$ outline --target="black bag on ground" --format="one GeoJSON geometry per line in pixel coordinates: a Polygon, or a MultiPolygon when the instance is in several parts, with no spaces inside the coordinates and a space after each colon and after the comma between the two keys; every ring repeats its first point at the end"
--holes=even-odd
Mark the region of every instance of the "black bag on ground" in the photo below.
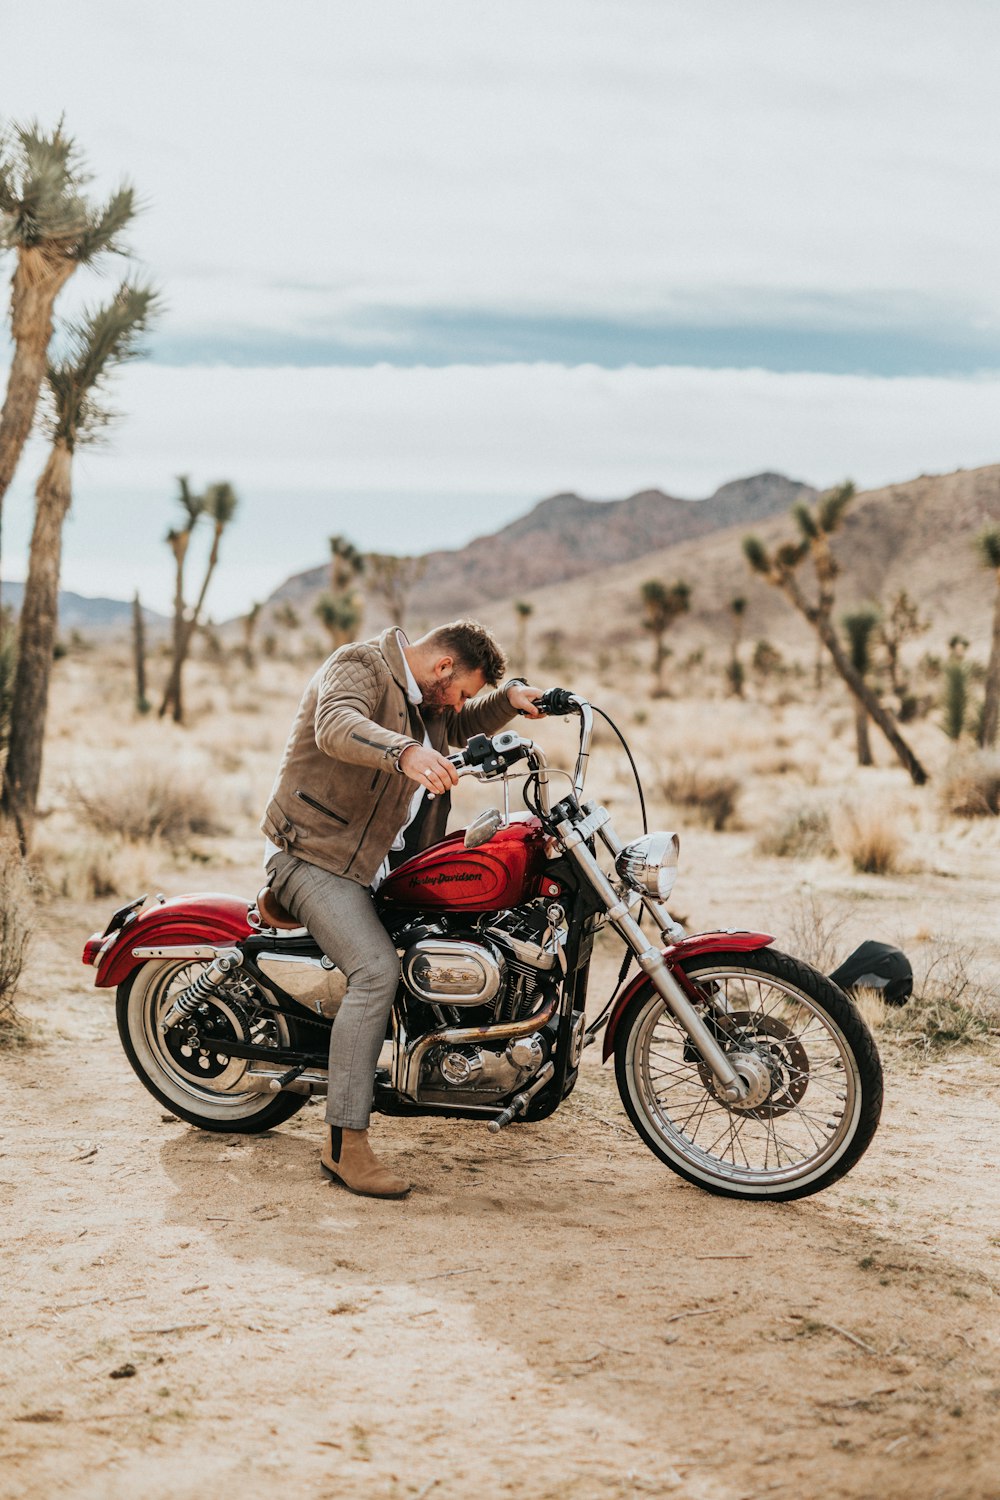
{"type": "Polygon", "coordinates": [[[860,945],[829,977],[845,992],[857,987],[879,991],[885,1003],[892,1006],[902,1006],[910,999],[913,987],[912,968],[905,954],[897,947],[874,940],[868,940],[860,945]]]}

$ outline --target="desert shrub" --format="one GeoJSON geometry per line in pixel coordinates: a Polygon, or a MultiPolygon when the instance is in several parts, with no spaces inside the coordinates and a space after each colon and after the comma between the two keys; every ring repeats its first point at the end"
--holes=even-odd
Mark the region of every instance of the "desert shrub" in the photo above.
{"type": "Polygon", "coordinates": [[[846,804],[839,810],[834,822],[834,840],[839,852],[847,856],[857,872],[880,875],[892,873],[899,869],[903,848],[903,841],[892,809],[873,804],[858,806],[846,804]]]}
{"type": "Polygon", "coordinates": [[[831,831],[829,815],[824,807],[806,803],[793,807],[777,817],[776,821],[761,833],[756,842],[757,852],[766,856],[788,858],[831,857],[836,851],[831,831]]]}
{"type": "Polygon", "coordinates": [[[991,989],[975,971],[973,954],[962,944],[947,940],[935,942],[924,973],[916,977],[913,997],[905,1006],[896,1008],[868,1000],[862,1012],[884,1039],[925,1056],[943,1051],[987,1042],[1000,1024],[1000,1010],[991,989]]]}
{"type": "Polygon", "coordinates": [[[971,753],[953,761],[946,769],[941,786],[941,803],[945,811],[953,815],[963,817],[1000,816],[1000,752],[991,749],[971,753]]]}
{"type": "Polygon", "coordinates": [[[724,829],[734,818],[741,789],[739,781],[734,776],[706,771],[702,768],[693,767],[679,768],[661,782],[662,794],[672,806],[692,811],[703,823],[717,831],[724,829]]]}
{"type": "Polygon", "coordinates": [[[138,843],[159,839],[175,851],[185,847],[193,837],[214,835],[225,831],[219,823],[209,790],[203,783],[163,765],[147,763],[110,779],[93,789],[71,788],[69,799],[79,818],[98,834],[119,836],[124,840],[138,843]]]}
{"type": "Polygon", "coordinates": [[[10,1043],[18,1034],[19,1025],[14,1003],[26,956],[31,932],[33,903],[30,883],[26,868],[15,843],[3,842],[0,846],[0,1046],[10,1043]]]}

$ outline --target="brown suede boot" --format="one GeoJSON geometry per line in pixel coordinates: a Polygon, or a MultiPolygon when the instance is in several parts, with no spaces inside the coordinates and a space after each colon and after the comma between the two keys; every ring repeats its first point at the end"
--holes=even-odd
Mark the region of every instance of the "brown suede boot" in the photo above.
{"type": "Polygon", "coordinates": [[[410,1190],[410,1183],[390,1171],[373,1153],[366,1130],[354,1130],[330,1126],[328,1141],[321,1154],[321,1168],[326,1176],[341,1183],[352,1192],[359,1195],[390,1199],[403,1198],[410,1190]]]}

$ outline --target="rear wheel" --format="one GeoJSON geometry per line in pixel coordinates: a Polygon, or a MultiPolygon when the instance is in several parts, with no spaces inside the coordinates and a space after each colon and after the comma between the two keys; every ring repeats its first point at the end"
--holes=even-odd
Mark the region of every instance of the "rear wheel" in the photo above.
{"type": "Polygon", "coordinates": [[[877,1128],[882,1100],[882,1071],[873,1039],[851,1002],[828,978],[808,966],[768,947],[751,953],[727,952],[695,956],[683,968],[705,997],[702,1013],[750,1091],[739,1106],[722,1100],[712,1073],[653,986],[644,986],[623,1013],[615,1038],[616,1079],[623,1104],[642,1139],[674,1172],[711,1192],[731,1197],[788,1200],[818,1192],[848,1172],[866,1150],[877,1128]]]}
{"type": "MultiPolygon", "coordinates": [[[[133,972],[117,991],[117,1021],[121,1041],[132,1068],[150,1093],[177,1116],[208,1131],[251,1134],[266,1131],[290,1118],[307,1103],[307,1095],[263,1092],[254,1084],[250,1060],[229,1056],[221,1043],[211,1049],[193,1046],[183,1022],[164,1035],[158,1024],[177,996],[205,970],[204,963],[151,960],[133,972]]],[[[209,998],[198,1018],[202,1029],[244,1043],[287,1049],[302,1046],[293,1021],[260,1012],[252,1003],[221,993],[209,998]]]]}

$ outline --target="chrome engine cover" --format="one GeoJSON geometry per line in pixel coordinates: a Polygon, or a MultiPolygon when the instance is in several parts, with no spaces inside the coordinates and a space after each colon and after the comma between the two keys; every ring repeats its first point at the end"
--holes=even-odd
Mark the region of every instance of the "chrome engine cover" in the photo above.
{"type": "Polygon", "coordinates": [[[494,945],[442,937],[420,939],[403,954],[402,973],[404,984],[414,996],[427,1003],[450,1006],[480,1005],[491,1001],[498,993],[505,977],[506,964],[494,945]]]}

